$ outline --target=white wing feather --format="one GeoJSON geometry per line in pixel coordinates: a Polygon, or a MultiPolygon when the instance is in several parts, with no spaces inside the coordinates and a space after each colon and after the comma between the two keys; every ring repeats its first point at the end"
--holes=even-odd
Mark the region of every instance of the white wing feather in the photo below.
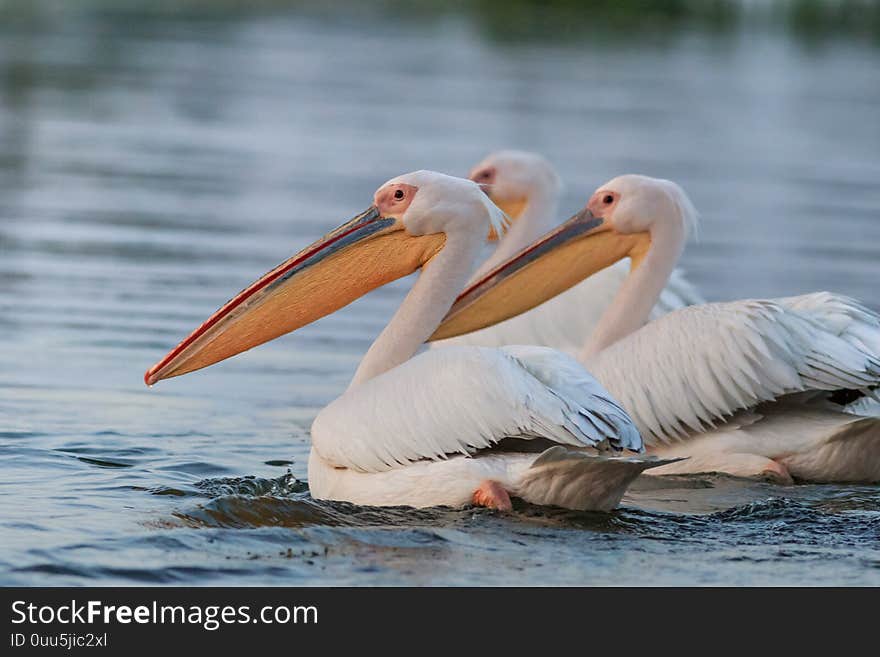
{"type": "Polygon", "coordinates": [[[545,438],[559,444],[580,448],[607,445],[641,451],[641,438],[628,416],[601,386],[575,359],[545,347],[512,347],[497,349],[474,347],[451,347],[422,353],[403,364],[345,393],[320,412],[312,426],[312,444],[325,462],[365,472],[382,472],[425,459],[437,460],[490,447],[506,437],[545,438]]]}
{"type": "Polygon", "coordinates": [[[673,312],[647,325],[597,355],[587,366],[629,412],[649,444],[668,443],[711,427],[736,412],[795,392],[855,389],[868,392],[880,384],[880,316],[847,298],[823,293],[777,300],[749,300],[693,306],[673,312]]]}
{"type": "MultiPolygon", "coordinates": [[[[630,268],[629,261],[623,260],[601,271],[534,309],[500,323],[472,333],[433,343],[432,347],[444,347],[452,344],[490,346],[497,347],[513,344],[533,344],[549,346],[574,356],[580,352],[587,337],[591,334],[605,309],[609,306],[629,273],[630,268]]],[[[679,270],[675,270],[652,312],[651,318],[655,319],[676,309],[704,301],[679,270]]]]}

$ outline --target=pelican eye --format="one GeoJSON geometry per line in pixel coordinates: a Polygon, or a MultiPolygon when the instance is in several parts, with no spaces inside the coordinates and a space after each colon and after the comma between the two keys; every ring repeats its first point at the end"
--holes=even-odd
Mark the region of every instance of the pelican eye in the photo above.
{"type": "Polygon", "coordinates": [[[405,194],[403,190],[402,189],[398,189],[394,192],[394,196],[393,194],[395,200],[401,200],[404,198],[405,194]]]}
{"type": "Polygon", "coordinates": [[[604,204],[609,205],[612,203],[614,199],[612,195],[608,194],[603,197],[603,202],[604,204]]]}

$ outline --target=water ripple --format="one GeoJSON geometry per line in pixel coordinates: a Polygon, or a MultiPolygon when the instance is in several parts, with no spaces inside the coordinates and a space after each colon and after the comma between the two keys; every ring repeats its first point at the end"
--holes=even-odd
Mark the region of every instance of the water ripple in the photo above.
{"type": "Polygon", "coordinates": [[[562,209],[582,207],[590,189],[623,170],[674,178],[687,189],[703,215],[699,241],[689,245],[682,264],[709,299],[788,295],[829,288],[880,306],[877,269],[880,157],[880,49],[845,36],[810,49],[774,34],[725,27],[725,37],[671,19],[633,51],[630,40],[607,39],[601,11],[576,20],[594,39],[511,34],[515,21],[483,2],[456,9],[424,2],[414,20],[383,7],[359,5],[356,23],[309,3],[279,3],[269,14],[242,6],[231,14],[199,2],[199,30],[185,16],[136,2],[119,12],[109,0],[18,16],[0,1],[0,460],[3,470],[0,522],[0,583],[35,584],[596,584],[880,584],[880,488],[873,486],[781,486],[720,476],[642,478],[613,514],[581,513],[516,504],[511,515],[480,509],[373,509],[312,499],[305,484],[309,426],[318,410],[345,389],[359,359],[398,305],[410,281],[392,283],[311,326],[216,366],[145,390],[143,371],[232,295],[258,275],[370,203],[376,185],[401,172],[425,167],[461,174],[490,149],[507,145],[545,152],[567,180],[562,209]]]}

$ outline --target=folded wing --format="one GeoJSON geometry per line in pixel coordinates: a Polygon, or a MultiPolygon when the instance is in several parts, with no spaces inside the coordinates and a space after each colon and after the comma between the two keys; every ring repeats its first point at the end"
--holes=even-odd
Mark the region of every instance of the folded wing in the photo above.
{"type": "Polygon", "coordinates": [[[325,408],[312,425],[312,444],[323,459],[337,466],[368,472],[386,471],[422,460],[438,460],[457,455],[471,455],[493,448],[506,438],[537,439],[574,448],[595,447],[641,451],[642,442],[629,416],[585,369],[571,357],[544,347],[507,347],[501,349],[453,346],[424,352],[400,366],[350,390],[325,408]]]}
{"type": "Polygon", "coordinates": [[[595,356],[588,366],[631,414],[648,444],[668,443],[709,428],[736,412],[797,392],[847,390],[872,395],[880,383],[880,317],[851,299],[825,293],[775,300],[747,300],[687,307],[659,318],[595,356]]]}

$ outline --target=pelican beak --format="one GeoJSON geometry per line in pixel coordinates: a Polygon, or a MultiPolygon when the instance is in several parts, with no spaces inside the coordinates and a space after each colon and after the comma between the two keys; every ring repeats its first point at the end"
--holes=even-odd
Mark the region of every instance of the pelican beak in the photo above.
{"type": "Polygon", "coordinates": [[[445,241],[443,233],[415,237],[408,234],[397,217],[383,217],[376,206],[371,207],[268,272],[225,304],[146,373],[144,378],[146,385],[206,367],[311,323],[345,306],[371,290],[411,273],[424,264],[441,249],[445,241]]]}
{"type": "Polygon", "coordinates": [[[636,263],[647,251],[650,241],[649,233],[622,234],[616,231],[606,222],[586,208],[470,285],[459,297],[429,340],[447,339],[487,327],[525,312],[568,289],[593,274],[628,256],[636,263]]]}

